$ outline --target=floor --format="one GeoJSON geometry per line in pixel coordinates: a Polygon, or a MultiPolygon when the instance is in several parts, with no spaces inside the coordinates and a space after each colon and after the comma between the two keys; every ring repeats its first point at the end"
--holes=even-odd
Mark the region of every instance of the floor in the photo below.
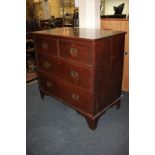
{"type": "Polygon", "coordinates": [[[125,92],[122,92],[122,96],[123,95],[120,109],[118,110],[114,107],[108,110],[99,120],[97,129],[94,131],[90,130],[87,125],[86,120],[74,110],[65,105],[53,98],[48,96],[45,96],[44,100],[41,100],[40,95],[38,89],[38,85],[37,81],[27,85],[27,143],[27,155],[128,155],[129,153],[129,94],[125,92]]]}

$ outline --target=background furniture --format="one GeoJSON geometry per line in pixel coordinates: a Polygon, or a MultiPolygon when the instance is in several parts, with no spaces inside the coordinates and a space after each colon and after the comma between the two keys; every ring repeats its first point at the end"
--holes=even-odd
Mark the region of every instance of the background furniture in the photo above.
{"type": "Polygon", "coordinates": [[[64,16],[64,21],[63,26],[66,27],[72,27],[73,25],[72,20],[73,22],[73,14],[69,14],[67,12],[64,16]]]}
{"type": "Polygon", "coordinates": [[[40,20],[40,29],[42,30],[46,29],[50,29],[51,23],[50,25],[50,20],[40,20]]]}
{"type": "Polygon", "coordinates": [[[73,15],[75,7],[74,0],[60,0],[60,6],[62,10],[63,24],[63,26],[70,27],[74,26],[73,25],[72,20],[73,22],[73,15]]]}
{"type": "Polygon", "coordinates": [[[37,79],[36,65],[35,54],[34,49],[34,45],[32,35],[32,33],[27,33],[26,40],[26,81],[27,83],[32,81],[36,79],[37,79]]]}
{"type": "Polygon", "coordinates": [[[54,23],[55,27],[63,27],[63,18],[55,18],[54,23]]]}
{"type": "Polygon", "coordinates": [[[123,72],[124,44],[125,36],[125,32],[109,31],[92,30],[88,29],[70,28],[60,28],[51,30],[34,32],[34,39],[39,79],[39,86],[41,97],[43,98],[45,94],[52,96],[62,101],[77,111],[86,118],[88,124],[91,129],[95,129],[99,118],[109,107],[115,104],[119,104],[121,97],[122,78],[123,72]]]}
{"type": "Polygon", "coordinates": [[[118,19],[113,18],[115,19],[109,18],[101,18],[101,29],[114,30],[120,31],[124,31],[126,32],[125,37],[125,53],[124,62],[123,77],[123,81],[122,90],[127,91],[128,93],[129,89],[129,20],[125,18],[126,19],[122,19],[116,18],[118,19]]]}

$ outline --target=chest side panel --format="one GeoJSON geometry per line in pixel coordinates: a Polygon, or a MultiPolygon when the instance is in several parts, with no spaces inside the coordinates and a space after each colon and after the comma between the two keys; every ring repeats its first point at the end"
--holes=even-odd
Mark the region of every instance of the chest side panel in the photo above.
{"type": "Polygon", "coordinates": [[[123,33],[122,35],[118,35],[100,40],[96,41],[95,46],[95,69],[94,67],[95,73],[94,79],[95,81],[94,85],[95,99],[95,105],[96,113],[101,111],[112,104],[115,100],[121,96],[122,79],[123,71],[123,67],[124,47],[124,39],[125,37],[123,33]]]}

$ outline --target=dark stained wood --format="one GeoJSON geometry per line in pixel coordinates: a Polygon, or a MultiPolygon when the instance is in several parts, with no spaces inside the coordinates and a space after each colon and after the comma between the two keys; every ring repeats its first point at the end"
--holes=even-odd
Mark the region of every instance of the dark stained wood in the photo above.
{"type": "Polygon", "coordinates": [[[92,88],[91,90],[92,84],[91,85],[92,78],[91,78],[92,76],[91,69],[90,67],[84,68],[85,67],[80,67],[75,63],[69,63],[62,61],[60,61],[59,66],[58,76],[70,83],[74,85],[78,85],[77,86],[82,88],[83,89],[87,89],[87,90],[90,94],[92,91],[91,92],[92,88]],[[88,78],[89,76],[89,80],[88,78]]]}
{"type": "Polygon", "coordinates": [[[44,91],[44,90],[50,94],[55,96],[65,101],[72,106],[79,109],[81,111],[89,113],[92,113],[92,96],[85,91],[85,90],[72,85],[73,84],[68,83],[65,81],[55,76],[52,76],[43,71],[39,71],[40,82],[41,90],[44,91]]]}
{"type": "Polygon", "coordinates": [[[120,31],[111,31],[95,29],[76,28],[64,27],[62,28],[52,29],[40,31],[34,32],[34,34],[37,34],[41,36],[50,36],[52,35],[54,37],[59,37],[67,39],[69,38],[74,39],[75,42],[75,39],[86,40],[95,40],[104,38],[109,37],[116,35],[124,34],[124,32],[120,31]]]}
{"type": "Polygon", "coordinates": [[[44,99],[45,93],[41,90],[40,89],[40,94],[42,101],[44,99]]]}
{"type": "Polygon", "coordinates": [[[34,34],[36,55],[37,61],[39,80],[39,86],[41,97],[43,98],[45,94],[54,97],[64,103],[71,107],[77,111],[86,118],[88,125],[92,130],[96,129],[98,120],[101,115],[111,106],[116,105],[119,107],[119,102],[121,94],[123,68],[124,46],[125,32],[109,31],[91,30],[87,29],[71,28],[58,28],[58,29],[43,31],[35,32],[34,34]],[[42,49],[42,38],[45,38],[49,45],[47,50],[42,49]]]}
{"type": "Polygon", "coordinates": [[[37,59],[39,70],[45,71],[49,73],[57,76],[71,83],[83,88],[83,89],[87,89],[88,92],[91,92],[91,67],[78,67],[80,66],[74,63],[69,63],[61,59],[56,58],[46,54],[37,54],[37,59]],[[87,78],[90,77],[89,79],[87,78]]]}
{"type": "Polygon", "coordinates": [[[58,64],[59,64],[58,60],[49,55],[48,55],[44,53],[45,54],[40,54],[39,51],[36,57],[37,57],[38,68],[47,72],[49,72],[53,74],[57,74],[55,73],[57,72],[59,68],[58,64]]]}
{"type": "Polygon", "coordinates": [[[60,40],[60,57],[61,57],[72,60],[77,61],[82,63],[91,65],[92,63],[92,47],[91,42],[74,41],[70,40],[60,40]]]}
{"type": "Polygon", "coordinates": [[[121,101],[119,100],[116,104],[116,109],[120,109],[121,105],[121,101]]]}
{"type": "Polygon", "coordinates": [[[38,53],[45,53],[53,55],[57,55],[57,40],[52,38],[46,37],[39,37],[35,38],[35,47],[38,53]]]}
{"type": "Polygon", "coordinates": [[[124,48],[124,43],[123,45],[124,39],[124,35],[118,35],[120,36],[116,36],[97,41],[95,45],[95,61],[98,63],[95,63],[95,75],[94,80],[96,81],[95,84],[95,94],[96,108],[96,112],[100,112],[101,110],[105,108],[115,100],[121,96],[122,79],[123,73],[123,60],[124,54],[123,56],[124,48]]]}
{"type": "Polygon", "coordinates": [[[97,124],[99,119],[99,117],[93,119],[93,118],[86,116],[84,116],[90,129],[95,130],[97,128],[97,124]]]}

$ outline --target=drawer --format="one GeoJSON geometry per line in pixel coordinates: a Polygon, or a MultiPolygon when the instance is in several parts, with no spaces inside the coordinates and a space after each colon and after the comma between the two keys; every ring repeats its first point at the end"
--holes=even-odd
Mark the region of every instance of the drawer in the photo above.
{"type": "Polygon", "coordinates": [[[50,56],[42,54],[37,54],[36,58],[37,56],[37,61],[38,69],[40,69],[47,72],[51,74],[56,74],[58,72],[59,68],[57,59],[54,58],[50,56]]]}
{"type": "Polygon", "coordinates": [[[91,113],[92,111],[92,96],[90,95],[86,92],[81,89],[78,89],[76,88],[72,85],[58,79],[51,76],[44,74],[46,73],[39,72],[39,74],[40,88],[50,94],[48,95],[53,95],[58,98],[64,101],[73,107],[78,109],[82,111],[87,113],[91,113]]]}
{"type": "Polygon", "coordinates": [[[91,89],[91,81],[92,79],[91,68],[88,68],[82,67],[78,65],[71,63],[69,63],[61,61],[60,63],[59,61],[59,69],[57,75],[58,73],[59,77],[65,80],[70,83],[78,86],[88,90],[90,93],[91,89]]]}
{"type": "Polygon", "coordinates": [[[66,58],[72,60],[83,63],[90,65],[92,64],[92,52],[91,43],[89,42],[75,41],[61,40],[59,41],[60,51],[60,57],[66,58]]]}
{"type": "Polygon", "coordinates": [[[91,68],[89,67],[82,67],[78,65],[71,63],[65,62],[65,61],[54,58],[51,56],[46,55],[42,54],[37,54],[37,62],[39,70],[42,70],[52,75],[54,75],[72,84],[74,84],[78,86],[88,90],[90,91],[91,89],[91,82],[92,78],[91,73],[91,68]]]}
{"type": "Polygon", "coordinates": [[[50,93],[50,94],[54,94],[52,95],[57,96],[59,92],[60,88],[59,83],[57,79],[51,76],[46,75],[46,74],[39,71],[38,73],[39,75],[39,84],[40,88],[50,93]]]}
{"type": "Polygon", "coordinates": [[[62,80],[60,84],[61,85],[61,89],[60,93],[61,92],[59,97],[63,100],[70,104],[71,106],[75,107],[80,110],[87,113],[91,113],[93,112],[92,103],[93,100],[91,95],[84,91],[82,90],[84,89],[78,89],[73,86],[73,85],[65,83],[62,80]]]}
{"type": "Polygon", "coordinates": [[[37,51],[38,52],[43,53],[47,53],[53,55],[57,55],[57,40],[53,38],[43,37],[36,37],[35,40],[35,47],[37,51]]]}

